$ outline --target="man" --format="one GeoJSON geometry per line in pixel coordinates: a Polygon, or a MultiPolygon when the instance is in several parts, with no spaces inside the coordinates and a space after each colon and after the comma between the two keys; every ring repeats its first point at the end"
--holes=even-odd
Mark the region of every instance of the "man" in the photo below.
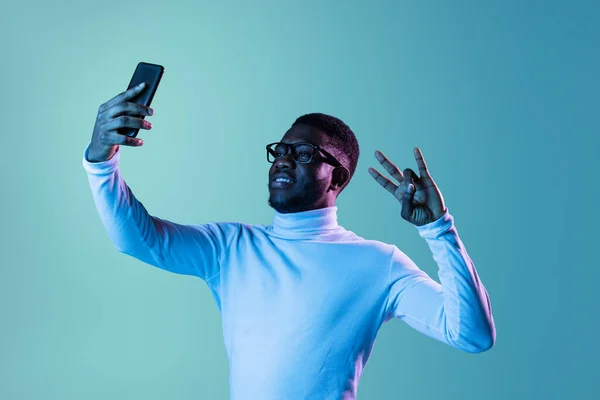
{"type": "Polygon", "coordinates": [[[495,341],[495,330],[488,295],[459,237],[441,195],[429,172],[419,148],[414,151],[420,177],[408,168],[401,172],[379,151],[375,156],[399,183],[395,184],[374,169],[369,169],[370,175],[401,202],[400,216],[415,225],[419,233],[427,242],[439,267],[440,285],[423,272],[396,246],[361,238],[337,224],[335,200],[354,174],[359,154],[356,138],[348,126],[335,117],[317,113],[300,116],[279,142],[267,145],[267,160],[272,163],[269,172],[269,205],[275,209],[273,223],[267,226],[228,222],[182,225],[150,215],[129,189],[119,172],[119,144],[136,145],[139,139],[119,135],[115,129],[126,127],[149,129],[150,123],[134,116],[153,114],[148,108],[127,101],[144,88],[138,87],[122,93],[100,107],[92,139],[84,152],[83,162],[101,219],[117,249],[146,263],[171,272],[197,276],[206,282],[221,312],[224,340],[230,367],[230,394],[232,399],[355,399],[358,383],[381,324],[395,317],[401,319],[422,333],[466,352],[475,353],[489,349],[495,341]]]}

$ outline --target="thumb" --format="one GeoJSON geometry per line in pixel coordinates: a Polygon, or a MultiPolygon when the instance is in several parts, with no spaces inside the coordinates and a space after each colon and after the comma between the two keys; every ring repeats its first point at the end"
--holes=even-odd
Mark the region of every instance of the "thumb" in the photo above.
{"type": "Polygon", "coordinates": [[[402,206],[401,213],[401,217],[406,220],[410,222],[410,216],[413,210],[413,201],[415,189],[414,184],[409,182],[407,189],[403,197],[401,202],[402,206]]]}

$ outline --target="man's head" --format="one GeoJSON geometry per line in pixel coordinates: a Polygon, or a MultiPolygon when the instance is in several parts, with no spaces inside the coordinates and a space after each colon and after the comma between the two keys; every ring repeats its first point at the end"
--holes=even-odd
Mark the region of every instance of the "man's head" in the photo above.
{"type": "Polygon", "coordinates": [[[355,135],[346,124],[339,119],[322,113],[311,113],[299,117],[279,141],[285,145],[272,146],[269,158],[273,162],[269,171],[269,205],[281,213],[299,212],[333,206],[338,195],[349,183],[355,171],[359,155],[359,148],[355,135]],[[289,177],[292,183],[276,183],[275,179],[279,176],[289,177]],[[298,143],[308,143],[323,150],[318,150],[311,146],[290,146],[298,143]],[[312,155],[312,161],[304,163],[312,155]]]}

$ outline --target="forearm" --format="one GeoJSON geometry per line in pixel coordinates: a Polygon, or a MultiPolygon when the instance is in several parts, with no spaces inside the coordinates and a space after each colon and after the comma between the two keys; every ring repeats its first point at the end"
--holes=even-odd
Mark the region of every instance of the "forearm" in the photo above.
{"type": "Polygon", "coordinates": [[[489,349],[493,344],[496,336],[489,296],[453,224],[453,218],[446,212],[440,220],[419,228],[419,232],[426,240],[432,252],[434,259],[439,267],[438,274],[441,285],[441,292],[437,295],[440,330],[443,330],[447,341],[454,346],[468,352],[477,352],[489,349]]]}
{"type": "Polygon", "coordinates": [[[118,170],[119,151],[109,160],[96,163],[89,162],[85,156],[83,162],[88,178],[95,204],[103,224],[112,242],[119,251],[128,254],[149,264],[158,266],[160,259],[158,237],[152,218],[144,207],[135,197],[118,170]]]}

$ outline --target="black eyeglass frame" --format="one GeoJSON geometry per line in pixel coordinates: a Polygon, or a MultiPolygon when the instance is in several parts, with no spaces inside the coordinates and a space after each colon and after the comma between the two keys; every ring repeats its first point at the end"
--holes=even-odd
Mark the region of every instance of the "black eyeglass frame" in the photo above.
{"type": "Polygon", "coordinates": [[[313,147],[313,152],[309,161],[305,162],[298,161],[295,157],[295,152],[292,148],[292,157],[295,162],[302,164],[308,164],[312,162],[314,158],[315,151],[321,151],[325,156],[325,161],[331,165],[335,167],[341,167],[346,169],[335,157],[325,150],[319,146],[307,142],[290,144],[282,142],[275,142],[266,145],[267,155],[267,162],[273,163],[278,159],[272,151],[271,146],[280,144],[285,146],[285,152],[281,157],[285,156],[291,148],[301,145],[307,145],[313,147]],[[269,152],[275,160],[273,162],[269,161],[269,152]]]}

